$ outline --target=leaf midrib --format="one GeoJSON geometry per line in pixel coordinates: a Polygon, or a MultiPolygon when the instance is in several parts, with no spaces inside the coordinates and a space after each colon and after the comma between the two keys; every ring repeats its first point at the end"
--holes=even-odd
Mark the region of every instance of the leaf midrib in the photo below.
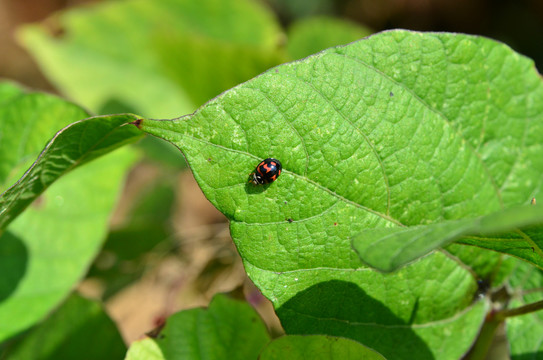
{"type": "MultiPolygon", "coordinates": [[[[301,179],[328,193],[342,201],[353,206],[367,211],[399,226],[405,226],[395,219],[382,213],[364,206],[346,198],[338,194],[332,190],[308,178],[293,172],[287,170],[283,168],[282,172],[287,173],[293,176],[301,179]]],[[[257,160],[261,160],[260,158],[250,153],[240,150],[229,148],[223,145],[216,144],[203,139],[192,136],[185,133],[177,132],[173,130],[165,129],[161,129],[162,132],[168,132],[174,135],[187,137],[211,146],[217,147],[224,150],[233,152],[248,156],[257,160]]],[[[235,221],[237,220],[233,219],[231,220],[235,221]]]]}

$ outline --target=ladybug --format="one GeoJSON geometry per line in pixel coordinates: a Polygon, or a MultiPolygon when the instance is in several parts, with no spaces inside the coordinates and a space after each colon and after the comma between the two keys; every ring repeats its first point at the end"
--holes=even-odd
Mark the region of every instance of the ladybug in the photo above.
{"type": "Polygon", "coordinates": [[[279,160],[272,158],[267,158],[259,163],[254,172],[249,175],[250,179],[255,185],[259,185],[266,184],[274,182],[281,173],[282,167],[281,163],[279,160]]]}

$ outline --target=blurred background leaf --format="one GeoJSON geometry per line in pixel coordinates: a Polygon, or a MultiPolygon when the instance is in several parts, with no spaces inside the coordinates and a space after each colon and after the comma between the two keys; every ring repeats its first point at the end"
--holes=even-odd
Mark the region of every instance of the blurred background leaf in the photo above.
{"type": "Polygon", "coordinates": [[[49,140],[60,130],[74,122],[91,116],[79,106],[54,96],[43,93],[28,91],[13,83],[2,81],[0,85],[0,131],[2,135],[0,145],[0,193],[4,192],[20,178],[44,148],[49,140]]]}
{"type": "Polygon", "coordinates": [[[110,214],[115,204],[127,170],[133,164],[135,156],[126,147],[74,170],[54,183],[43,195],[20,216],[14,220],[0,238],[0,264],[9,268],[10,277],[2,282],[2,295],[0,305],[0,339],[5,339],[43,319],[73,288],[83,277],[92,261],[97,254],[106,236],[110,214]]]}
{"type": "Polygon", "coordinates": [[[150,354],[155,354],[158,359],[174,360],[179,359],[241,359],[256,359],[270,339],[265,325],[251,306],[243,301],[230,298],[222,294],[218,294],[211,301],[207,309],[192,309],[179,312],[171,316],[164,327],[148,338],[133,344],[127,355],[128,360],[147,360],[150,354]],[[160,355],[157,354],[160,348],[160,355]]]}
{"type": "Polygon", "coordinates": [[[1,359],[20,360],[45,360],[50,359],[61,360],[84,359],[122,359],[126,352],[126,347],[115,324],[104,311],[99,303],[84,298],[76,294],[72,294],[69,298],[44,321],[31,329],[18,341],[14,342],[4,349],[4,353],[0,353],[1,359]]]}
{"type": "Polygon", "coordinates": [[[293,59],[300,59],[330,47],[349,43],[367,36],[372,33],[369,29],[358,24],[332,17],[313,17],[311,18],[303,19],[296,22],[291,25],[288,31],[288,36],[287,49],[289,56],[293,59]]]}
{"type": "MultiPolygon", "coordinates": [[[[79,120],[58,131],[48,143],[35,161],[18,181],[0,195],[0,229],[1,231],[44,191],[58,179],[74,169],[127,144],[134,142],[142,137],[131,125],[124,126],[137,118],[132,115],[112,115],[79,120]]],[[[44,120],[44,114],[38,108],[31,114],[26,113],[21,116],[20,103],[13,106],[6,106],[10,111],[1,114],[3,122],[3,130],[6,134],[4,144],[8,144],[7,148],[3,149],[5,154],[14,154],[19,156],[19,162],[24,162],[25,158],[21,146],[9,148],[9,144],[18,143],[32,147],[44,141],[37,125],[44,120]],[[17,132],[8,131],[12,124],[26,124],[25,131],[17,132]]],[[[24,108],[25,112],[35,107],[31,105],[24,108]]],[[[50,116],[54,118],[57,114],[53,112],[50,116]]]]}
{"type": "Polygon", "coordinates": [[[59,129],[89,115],[73,104],[54,96],[41,93],[29,93],[12,84],[0,83],[2,97],[0,101],[0,153],[6,165],[2,174],[2,188],[6,189],[38,156],[46,144],[50,144],[29,172],[18,182],[0,197],[0,221],[3,225],[10,224],[0,236],[0,273],[5,274],[0,281],[0,343],[44,318],[70,291],[82,278],[101,246],[107,232],[108,222],[126,173],[138,155],[124,148],[90,162],[122,145],[142,137],[133,128],[118,126],[134,119],[127,116],[116,116],[83,120],[66,128],[49,142],[59,129]],[[84,168],[75,165],[89,162],[84,168]],[[21,212],[29,203],[33,203],[19,216],[21,212]]]}
{"type": "Polygon", "coordinates": [[[75,9],[60,15],[43,26],[29,26],[21,32],[21,41],[39,63],[45,73],[66,96],[98,113],[110,110],[113,101],[124,111],[157,118],[169,118],[192,112],[207,100],[281,62],[284,58],[278,50],[281,31],[272,14],[256,2],[245,0],[228,1],[216,0],[197,1],[180,0],[149,1],[145,0],[106,2],[91,8],[75,9]]]}
{"type": "Polygon", "coordinates": [[[126,286],[140,278],[144,273],[147,267],[155,263],[176,249],[175,243],[172,234],[171,218],[175,197],[175,190],[173,184],[173,179],[165,177],[158,177],[145,187],[140,189],[132,204],[131,208],[125,216],[126,221],[120,224],[112,229],[100,254],[86,276],[103,281],[104,287],[102,296],[105,300],[126,286]]]}

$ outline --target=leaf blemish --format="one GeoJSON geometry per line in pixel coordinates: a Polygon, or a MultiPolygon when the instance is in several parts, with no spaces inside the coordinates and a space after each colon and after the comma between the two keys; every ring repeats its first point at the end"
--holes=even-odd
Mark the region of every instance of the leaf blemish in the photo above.
{"type": "Polygon", "coordinates": [[[141,125],[143,121],[143,119],[138,119],[134,121],[129,124],[132,124],[139,128],[140,130],[141,126],[141,125]]]}
{"type": "Polygon", "coordinates": [[[32,207],[36,209],[40,209],[44,207],[45,203],[45,198],[42,194],[41,196],[37,197],[32,204],[32,207]]]}

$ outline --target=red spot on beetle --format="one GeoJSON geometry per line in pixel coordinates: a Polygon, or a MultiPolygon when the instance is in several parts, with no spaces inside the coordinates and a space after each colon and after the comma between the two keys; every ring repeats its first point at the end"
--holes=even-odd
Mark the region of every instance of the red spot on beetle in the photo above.
{"type": "Polygon", "coordinates": [[[267,158],[259,163],[254,172],[249,175],[249,181],[252,181],[255,185],[259,185],[268,184],[276,180],[281,172],[281,164],[277,159],[267,158]]]}

